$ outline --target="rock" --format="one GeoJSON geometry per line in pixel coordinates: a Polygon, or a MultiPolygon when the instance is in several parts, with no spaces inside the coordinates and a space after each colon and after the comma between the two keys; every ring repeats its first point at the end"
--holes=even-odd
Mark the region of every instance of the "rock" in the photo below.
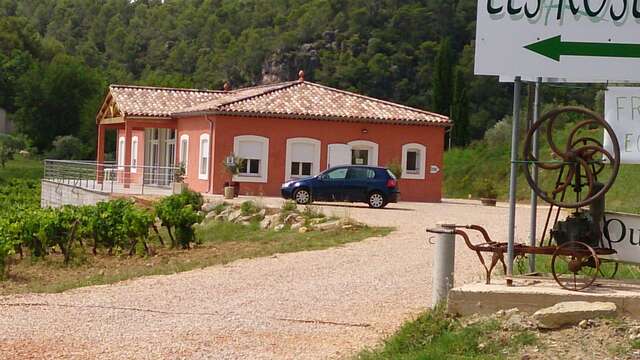
{"type": "Polygon", "coordinates": [[[615,303],[607,302],[595,302],[573,301],[571,302],[562,302],[550,307],[538,310],[533,315],[533,319],[537,321],[539,327],[545,329],[555,329],[567,325],[571,325],[578,324],[581,320],[593,318],[612,316],[616,315],[617,308],[615,303]]]}
{"type": "Polygon", "coordinates": [[[267,210],[264,208],[263,208],[255,215],[261,218],[264,218],[266,216],[267,210]]]}
{"type": "Polygon", "coordinates": [[[251,225],[251,222],[249,221],[241,221],[240,223],[245,226],[247,226],[251,225]]]}
{"type": "Polygon", "coordinates": [[[510,331],[532,330],[536,329],[536,325],[520,312],[518,308],[513,308],[508,310],[499,312],[502,315],[495,314],[506,319],[503,322],[503,329],[510,331]]]}
{"type": "Polygon", "coordinates": [[[303,216],[299,215],[295,217],[295,221],[298,222],[304,222],[305,220],[305,218],[303,216]]]}
{"type": "Polygon", "coordinates": [[[304,226],[304,223],[300,222],[298,222],[291,225],[291,230],[295,230],[294,231],[298,230],[304,226]]]}
{"type": "Polygon", "coordinates": [[[201,207],[202,211],[203,211],[207,213],[211,212],[220,204],[212,202],[208,202],[208,203],[203,204],[202,209],[201,207]]]}
{"type": "Polygon", "coordinates": [[[299,233],[306,233],[310,230],[308,228],[303,226],[304,227],[302,227],[299,229],[298,230],[299,233]]]}
{"type": "Polygon", "coordinates": [[[241,211],[240,210],[237,210],[230,212],[227,218],[228,221],[230,222],[234,222],[239,218],[242,216],[241,211]]]}
{"type": "Polygon", "coordinates": [[[347,224],[349,225],[344,225],[343,224],[342,229],[349,230],[347,229],[352,229],[353,227],[353,225],[347,224]]]}
{"type": "Polygon", "coordinates": [[[217,221],[222,222],[226,220],[226,219],[225,215],[219,214],[221,215],[216,215],[215,217],[215,221],[217,221]]]}
{"type": "Polygon", "coordinates": [[[269,217],[265,217],[260,223],[260,228],[263,229],[268,229],[270,227],[271,223],[271,219],[269,217]]]}
{"type": "Polygon", "coordinates": [[[339,226],[340,228],[340,222],[338,221],[330,221],[332,222],[327,222],[316,225],[315,227],[317,230],[324,231],[338,228],[339,226]]]}
{"type": "Polygon", "coordinates": [[[217,218],[218,215],[214,212],[209,212],[205,217],[206,219],[217,218]]]}
{"type": "Polygon", "coordinates": [[[247,216],[243,216],[239,217],[237,221],[240,222],[249,222],[253,219],[253,215],[245,215],[247,216]]]}
{"type": "Polygon", "coordinates": [[[283,230],[285,226],[284,224],[280,224],[276,226],[275,225],[274,231],[278,232],[283,230]]]}
{"type": "Polygon", "coordinates": [[[286,224],[293,224],[296,220],[297,214],[290,214],[285,217],[284,222],[286,224]]]}
{"type": "Polygon", "coordinates": [[[324,218],[314,218],[309,221],[311,225],[316,225],[324,222],[327,220],[324,218]]]}

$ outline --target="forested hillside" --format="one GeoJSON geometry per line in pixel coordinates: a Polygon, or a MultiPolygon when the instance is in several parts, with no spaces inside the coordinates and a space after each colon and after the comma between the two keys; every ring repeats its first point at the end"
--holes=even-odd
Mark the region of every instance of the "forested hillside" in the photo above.
{"type": "MultiPolygon", "coordinates": [[[[456,122],[454,144],[463,145],[482,136],[483,132],[511,111],[511,88],[494,78],[473,76],[473,64],[476,0],[223,0],[0,0],[0,107],[8,109],[19,128],[41,150],[46,150],[58,135],[75,135],[90,144],[95,138],[94,115],[108,83],[143,84],[218,89],[228,80],[233,87],[295,79],[299,69],[304,69],[308,80],[450,115],[456,122]]],[[[579,101],[593,102],[593,93],[586,93],[579,101]]],[[[570,97],[570,92],[559,90],[553,96],[570,97]]]]}

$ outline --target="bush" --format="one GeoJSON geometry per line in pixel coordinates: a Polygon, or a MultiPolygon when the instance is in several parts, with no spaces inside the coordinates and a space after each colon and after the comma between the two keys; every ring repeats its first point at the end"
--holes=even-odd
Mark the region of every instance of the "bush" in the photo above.
{"type": "Polygon", "coordinates": [[[245,216],[252,215],[258,212],[259,211],[258,207],[255,202],[251,201],[246,201],[241,204],[240,209],[242,215],[245,216]]]}
{"type": "Polygon", "coordinates": [[[493,182],[488,179],[479,179],[474,185],[474,191],[476,196],[480,198],[486,198],[493,199],[497,198],[497,192],[493,184],[493,182]]]}
{"type": "Polygon", "coordinates": [[[281,211],[284,213],[295,211],[297,210],[297,205],[295,201],[291,200],[288,200],[284,202],[281,207],[281,211]]]}
{"type": "Polygon", "coordinates": [[[16,153],[23,149],[26,145],[24,139],[5,134],[0,134],[0,167],[4,168],[7,161],[14,159],[16,153]]]}
{"type": "Polygon", "coordinates": [[[398,159],[393,159],[386,165],[387,169],[389,169],[397,179],[400,179],[402,175],[402,165],[398,159]]]}
{"type": "Polygon", "coordinates": [[[92,150],[79,139],[70,135],[66,136],[62,136],[56,137],[52,144],[52,148],[46,155],[48,158],[66,160],[83,160],[87,158],[91,151],[92,150]]]}
{"type": "Polygon", "coordinates": [[[156,204],[155,211],[157,216],[161,221],[163,226],[166,228],[170,238],[172,247],[180,246],[184,249],[188,249],[190,242],[195,241],[195,234],[193,230],[193,225],[202,221],[205,217],[197,211],[202,207],[203,199],[201,194],[187,189],[183,193],[165,197],[156,204]],[[175,232],[175,237],[172,231],[172,228],[175,232]]]}

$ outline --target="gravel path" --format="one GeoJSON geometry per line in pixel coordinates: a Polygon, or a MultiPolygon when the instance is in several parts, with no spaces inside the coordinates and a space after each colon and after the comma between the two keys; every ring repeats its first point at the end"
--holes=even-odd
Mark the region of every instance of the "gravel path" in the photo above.
{"type": "MultiPolygon", "coordinates": [[[[0,297],[0,358],[5,359],[116,359],[193,359],[300,359],[339,358],[351,355],[366,346],[373,346],[404,322],[430,305],[430,276],[433,246],[428,243],[425,228],[434,226],[437,221],[484,224],[498,241],[506,235],[507,209],[503,206],[492,208],[449,202],[440,204],[393,204],[386,210],[374,210],[358,206],[323,206],[324,212],[348,216],[372,225],[393,226],[399,229],[387,237],[371,239],[341,247],[320,251],[294,253],[234,262],[230,264],[166,276],[148,277],[116,284],[78,289],[58,294],[31,294],[0,297]]],[[[456,262],[456,284],[482,279],[480,267],[474,255],[459,241],[456,262]]],[[[518,233],[522,240],[526,239],[529,209],[521,208],[518,214],[518,233]]],[[[278,199],[265,199],[266,203],[277,203],[278,199]]]]}

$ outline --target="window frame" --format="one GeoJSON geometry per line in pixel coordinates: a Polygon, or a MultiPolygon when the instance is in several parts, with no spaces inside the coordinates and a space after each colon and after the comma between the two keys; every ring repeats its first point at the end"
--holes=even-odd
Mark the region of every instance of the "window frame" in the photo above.
{"type": "Polygon", "coordinates": [[[131,148],[131,172],[133,173],[137,173],[138,161],[138,156],[139,140],[138,136],[134,136],[132,137],[131,148]]]}
{"type": "Polygon", "coordinates": [[[125,136],[120,136],[118,139],[118,152],[117,150],[118,159],[117,164],[118,170],[123,171],[125,167],[124,164],[126,160],[125,158],[126,156],[125,152],[126,150],[126,141],[125,136]]]}
{"type": "Polygon", "coordinates": [[[425,179],[426,175],[426,165],[427,151],[426,146],[418,143],[410,143],[402,145],[402,173],[401,178],[406,179],[425,179]],[[417,167],[417,171],[407,171],[407,166],[408,152],[417,152],[417,159],[416,163],[417,167]]]}
{"type": "MultiPolygon", "coordinates": [[[[301,178],[308,176],[317,176],[320,172],[321,148],[321,141],[313,138],[301,137],[294,138],[288,138],[286,142],[285,171],[285,180],[301,178]],[[311,175],[292,175],[293,152],[293,148],[295,144],[303,144],[312,145],[314,149],[313,154],[313,158],[311,162],[311,175]]],[[[295,161],[300,163],[299,174],[302,174],[302,164],[309,161],[295,161]]]]}
{"type": "MultiPolygon", "coordinates": [[[[379,144],[368,140],[355,140],[347,143],[351,148],[351,157],[353,160],[353,150],[368,150],[368,160],[367,166],[378,166],[379,160],[379,144]]],[[[361,166],[364,164],[352,164],[351,165],[361,166]]]]}
{"type": "Polygon", "coordinates": [[[210,136],[206,133],[202,133],[199,138],[199,146],[198,169],[198,178],[201,180],[208,180],[210,171],[211,154],[210,147],[211,149],[210,136]],[[207,160],[206,163],[206,172],[203,172],[203,163],[205,151],[206,149],[206,156],[207,160]],[[206,147],[203,147],[203,141],[207,140],[206,147]]]}
{"type": "Polygon", "coordinates": [[[188,172],[189,156],[189,148],[190,138],[188,134],[183,134],[180,136],[179,147],[179,156],[178,160],[180,165],[181,163],[184,167],[184,175],[186,176],[188,172]],[[182,144],[186,141],[186,145],[182,144]],[[183,159],[183,155],[184,153],[184,157],[183,159]]]}
{"type": "MultiPolygon", "coordinates": [[[[261,144],[261,152],[259,161],[259,174],[235,174],[231,180],[239,182],[267,183],[269,166],[269,138],[255,135],[240,135],[234,137],[234,142],[233,153],[242,158],[240,147],[242,142],[257,142],[261,144]]],[[[249,164],[247,164],[247,169],[249,169],[249,164]]]]}

